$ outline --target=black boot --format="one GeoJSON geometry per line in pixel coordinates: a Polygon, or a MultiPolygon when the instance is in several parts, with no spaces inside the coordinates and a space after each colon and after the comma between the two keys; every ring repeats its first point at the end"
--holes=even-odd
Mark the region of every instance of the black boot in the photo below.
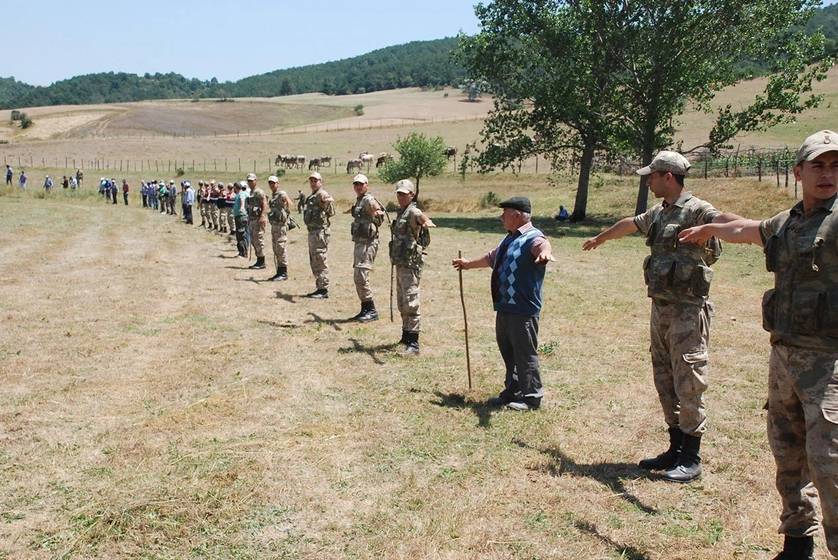
{"type": "Polygon", "coordinates": [[[783,550],[772,560],[815,560],[814,551],[814,542],[813,537],[793,537],[786,535],[784,541],[784,545],[783,550]]]}
{"type": "Polygon", "coordinates": [[[406,336],[405,353],[414,355],[419,354],[420,350],[419,343],[419,333],[407,331],[405,334],[406,336]]]}
{"type": "Polygon", "coordinates": [[[701,436],[693,436],[684,434],[682,448],[675,466],[664,473],[663,478],[668,481],[684,483],[697,479],[701,474],[702,470],[701,465],[700,450],[701,436]]]}
{"type": "Polygon", "coordinates": [[[360,322],[369,322],[378,320],[379,318],[375,305],[373,300],[366,302],[362,302],[362,311],[360,315],[356,316],[356,320],[360,322]]]}
{"type": "Polygon", "coordinates": [[[278,281],[283,281],[288,279],[287,271],[287,267],[283,266],[282,267],[278,267],[277,271],[277,275],[273,278],[273,280],[278,281]]]}
{"type": "Polygon", "coordinates": [[[248,268],[253,269],[264,269],[265,267],[265,263],[264,256],[260,257],[257,257],[257,261],[252,265],[248,268]]]}
{"type": "Polygon", "coordinates": [[[328,299],[328,289],[324,288],[320,288],[315,290],[315,291],[305,295],[306,298],[315,299],[328,299]]]}
{"type": "Polygon", "coordinates": [[[683,438],[683,432],[677,427],[668,427],[670,446],[666,451],[652,458],[648,458],[644,459],[639,462],[639,467],[648,470],[668,470],[674,467],[676,464],[681,450],[683,438]]]}
{"type": "Polygon", "coordinates": [[[368,302],[362,301],[360,311],[355,315],[350,318],[350,320],[357,321],[363,316],[367,313],[368,306],[368,302]]]}

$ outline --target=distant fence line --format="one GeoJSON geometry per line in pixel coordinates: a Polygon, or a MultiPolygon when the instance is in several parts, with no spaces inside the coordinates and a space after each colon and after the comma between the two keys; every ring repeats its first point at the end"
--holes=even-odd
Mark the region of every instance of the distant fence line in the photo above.
{"type": "MultiPolygon", "coordinates": [[[[3,155],[3,165],[15,165],[19,168],[53,168],[149,173],[182,173],[236,172],[240,173],[259,172],[275,173],[281,166],[275,163],[275,156],[252,159],[247,158],[183,159],[123,159],[63,157],[41,158],[19,154],[15,155],[3,155]]],[[[794,163],[794,154],[787,149],[766,150],[715,154],[702,154],[694,158],[690,177],[716,178],[721,177],[756,177],[759,181],[773,179],[777,186],[789,187],[790,177],[794,180],[792,170],[794,163]]],[[[578,160],[568,160],[567,167],[555,168],[542,157],[535,156],[523,161],[509,172],[544,174],[563,173],[575,174],[578,170],[578,160]]],[[[594,173],[609,173],[622,176],[633,174],[641,165],[639,161],[624,160],[619,162],[594,161],[594,173]]],[[[333,174],[346,173],[346,161],[333,156],[331,165],[318,167],[320,172],[333,174]]],[[[295,173],[302,175],[309,171],[308,161],[303,166],[284,168],[286,176],[295,173]]],[[[447,172],[460,172],[459,156],[454,156],[448,161],[447,172]]],[[[476,165],[472,163],[466,167],[466,173],[476,173],[476,165]]],[[[367,173],[374,171],[374,166],[370,164],[363,166],[367,173]]]]}

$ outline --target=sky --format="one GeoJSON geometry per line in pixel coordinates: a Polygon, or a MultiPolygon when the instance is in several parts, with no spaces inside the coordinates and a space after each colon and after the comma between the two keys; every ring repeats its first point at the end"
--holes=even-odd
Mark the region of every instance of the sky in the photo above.
{"type": "MultiPolygon", "coordinates": [[[[138,73],[175,72],[190,78],[234,80],[279,69],[343,59],[388,46],[455,35],[461,31],[471,34],[479,30],[473,7],[477,0],[294,0],[167,0],[134,0],[130,2],[107,0],[2,0],[4,14],[14,14],[14,24],[7,20],[0,31],[3,47],[0,75],[35,85],[43,85],[82,74],[111,71],[138,73]]],[[[824,4],[834,4],[837,0],[825,0],[824,4]]]]}
{"type": "Polygon", "coordinates": [[[14,14],[15,23],[6,22],[0,30],[4,52],[0,62],[0,75],[35,85],[45,85],[80,74],[110,71],[120,71],[136,73],[175,72],[190,78],[232,80],[279,69],[347,58],[385,47],[417,40],[435,39],[478,31],[473,7],[477,0],[366,0],[344,1],[306,0],[245,0],[231,1],[209,0],[134,0],[129,2],[96,0],[2,0],[4,14],[14,14]]]}

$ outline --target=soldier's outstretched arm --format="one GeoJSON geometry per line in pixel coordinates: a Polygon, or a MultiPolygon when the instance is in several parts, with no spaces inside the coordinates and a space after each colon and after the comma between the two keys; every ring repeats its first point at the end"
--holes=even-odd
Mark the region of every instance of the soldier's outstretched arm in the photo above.
{"type": "Polygon", "coordinates": [[[723,223],[713,223],[685,229],[679,233],[679,241],[686,243],[703,244],[712,237],[731,243],[748,243],[762,246],[763,242],[760,232],[760,222],[756,220],[744,219],[723,223]]]}
{"type": "Polygon", "coordinates": [[[633,217],[627,217],[620,220],[606,230],[594,237],[590,238],[584,242],[582,248],[586,251],[595,249],[606,241],[617,239],[636,232],[638,230],[633,217]]]}

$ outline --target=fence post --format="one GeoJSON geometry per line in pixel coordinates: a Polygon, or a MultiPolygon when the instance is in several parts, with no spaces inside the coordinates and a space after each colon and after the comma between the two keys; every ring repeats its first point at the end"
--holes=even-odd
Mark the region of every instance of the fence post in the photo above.
{"type": "Polygon", "coordinates": [[[776,185],[778,189],[780,186],[779,167],[779,160],[775,161],[776,181],[776,185]]]}
{"type": "Polygon", "coordinates": [[[709,158],[706,158],[704,162],[704,179],[707,179],[708,177],[708,172],[709,158]]]}
{"type": "Polygon", "coordinates": [[[238,160],[238,171],[241,172],[241,161],[239,157],[238,160]]]}
{"type": "Polygon", "coordinates": [[[784,162],[785,174],[785,188],[788,188],[788,181],[789,177],[788,172],[788,162],[786,161],[784,162]]]}
{"type": "Polygon", "coordinates": [[[761,182],[762,176],[762,161],[761,157],[759,157],[757,163],[758,177],[758,181],[761,182]]]}

